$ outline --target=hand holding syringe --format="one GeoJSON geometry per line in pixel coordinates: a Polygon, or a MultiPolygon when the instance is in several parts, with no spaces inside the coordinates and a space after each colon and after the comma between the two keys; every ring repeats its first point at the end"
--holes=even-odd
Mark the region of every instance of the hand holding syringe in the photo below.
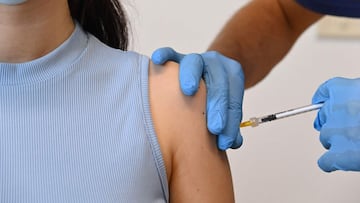
{"type": "Polygon", "coordinates": [[[323,103],[318,103],[320,104],[315,104],[297,108],[273,114],[261,117],[255,117],[251,118],[247,121],[242,122],[240,125],[240,127],[245,127],[250,126],[255,127],[259,125],[260,124],[275,120],[292,116],[307,112],[319,109],[320,108],[323,106],[323,103]]]}

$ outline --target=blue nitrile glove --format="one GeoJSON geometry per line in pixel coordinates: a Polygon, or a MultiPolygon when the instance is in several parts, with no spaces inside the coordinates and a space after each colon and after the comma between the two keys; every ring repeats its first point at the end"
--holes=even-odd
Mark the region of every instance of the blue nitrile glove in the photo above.
{"type": "Polygon", "coordinates": [[[210,132],[214,134],[218,135],[218,148],[224,150],[231,148],[239,148],[242,144],[242,137],[238,128],[242,118],[242,105],[244,89],[244,75],[242,71],[241,64],[214,51],[207,52],[202,54],[193,54],[183,55],[168,47],[158,49],[152,54],[152,61],[156,64],[162,64],[168,61],[174,61],[180,64],[180,86],[184,94],[189,95],[195,94],[198,88],[201,78],[204,78],[207,89],[207,125],[210,132]]]}
{"type": "Polygon", "coordinates": [[[325,102],[323,106],[319,111],[314,123],[314,127],[320,132],[320,140],[322,144],[328,151],[319,159],[318,164],[320,168],[326,172],[329,172],[337,170],[352,171],[360,171],[360,79],[333,78],[321,85],[313,96],[313,103],[325,102]]]}

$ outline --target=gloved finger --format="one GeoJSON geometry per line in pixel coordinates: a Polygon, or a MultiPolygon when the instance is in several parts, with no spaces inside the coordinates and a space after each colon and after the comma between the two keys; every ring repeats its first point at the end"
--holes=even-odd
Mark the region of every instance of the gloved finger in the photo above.
{"type": "Polygon", "coordinates": [[[204,62],[204,68],[203,75],[207,89],[207,124],[209,131],[213,134],[219,135],[223,130],[227,122],[228,110],[229,86],[227,74],[219,58],[214,54],[210,54],[206,53],[201,56],[205,57],[204,62]]]}
{"type": "Polygon", "coordinates": [[[218,148],[221,150],[225,150],[229,148],[237,148],[241,146],[242,142],[242,138],[240,134],[239,128],[239,124],[241,119],[241,115],[238,111],[239,107],[235,107],[232,105],[238,105],[241,103],[239,102],[230,105],[231,108],[229,109],[228,116],[228,122],[224,130],[221,134],[218,135],[218,148]]]}
{"type": "Polygon", "coordinates": [[[232,149],[236,149],[240,147],[242,144],[243,140],[241,135],[239,126],[241,122],[242,118],[242,106],[244,91],[244,74],[242,70],[241,65],[237,62],[233,60],[229,60],[228,63],[231,64],[227,70],[228,71],[229,79],[229,96],[230,94],[229,102],[229,106],[230,110],[227,112],[230,114],[235,114],[228,117],[236,119],[228,121],[230,122],[234,122],[236,123],[232,124],[233,127],[235,131],[237,127],[238,134],[231,147],[232,149]]]}
{"type": "Polygon", "coordinates": [[[330,172],[334,171],[338,169],[336,163],[335,159],[334,161],[334,156],[336,156],[336,154],[329,152],[327,152],[323,155],[322,155],[318,161],[318,166],[325,172],[330,172]]]}
{"type": "MultiPolygon", "coordinates": [[[[345,157],[342,157],[346,154],[354,157],[354,152],[359,151],[358,146],[353,144],[356,143],[344,136],[344,131],[340,128],[327,128],[322,130],[320,136],[321,142],[326,149],[330,150],[320,158],[318,162],[320,167],[324,168],[324,171],[331,171],[341,169],[340,167],[343,165],[350,165],[346,162],[343,162],[345,157]]],[[[360,159],[359,161],[356,162],[360,162],[360,159]]]]}
{"type": "Polygon", "coordinates": [[[316,104],[324,102],[324,104],[321,109],[320,108],[315,119],[313,123],[314,128],[319,131],[320,131],[323,125],[326,121],[326,113],[328,112],[327,110],[328,106],[325,102],[329,100],[330,94],[328,86],[329,81],[326,81],[326,82],[320,85],[314,94],[312,100],[312,104],[316,104]]]}
{"type": "Polygon", "coordinates": [[[160,48],[154,51],[151,57],[151,61],[152,60],[154,64],[160,65],[163,64],[168,61],[173,61],[179,63],[181,63],[180,62],[184,56],[185,55],[177,52],[173,49],[169,47],[162,47],[164,48],[160,48]]]}
{"type": "Polygon", "coordinates": [[[220,133],[218,136],[218,148],[221,150],[227,150],[228,148],[232,148],[234,149],[239,148],[242,144],[243,140],[241,135],[240,133],[239,126],[240,118],[237,117],[236,114],[230,112],[228,115],[229,116],[228,120],[229,120],[228,124],[225,127],[224,132],[220,133]]]}
{"type": "Polygon", "coordinates": [[[336,135],[334,134],[337,132],[333,132],[336,130],[334,129],[322,129],[320,132],[320,141],[323,146],[325,149],[329,149],[331,146],[331,138],[336,135]]]}
{"type": "Polygon", "coordinates": [[[210,86],[215,84],[207,82],[206,82],[205,81],[207,88],[207,126],[209,130],[212,134],[219,135],[223,131],[228,120],[227,118],[228,112],[228,89],[227,85],[215,86],[210,86]]]}
{"type": "Polygon", "coordinates": [[[316,130],[321,131],[322,128],[325,123],[326,123],[328,114],[330,112],[330,108],[331,108],[328,102],[329,101],[325,101],[322,107],[318,110],[317,115],[313,123],[313,126],[316,130]]]}
{"type": "Polygon", "coordinates": [[[189,96],[195,94],[197,91],[199,87],[199,83],[202,78],[204,63],[201,55],[197,54],[190,54],[185,56],[184,57],[180,63],[180,74],[179,72],[180,85],[181,89],[184,94],[189,96]]]}
{"type": "Polygon", "coordinates": [[[236,149],[240,148],[243,142],[243,139],[240,132],[240,130],[239,128],[238,134],[236,138],[231,147],[232,149],[236,149]]]}
{"type": "Polygon", "coordinates": [[[318,165],[322,170],[326,172],[330,172],[338,170],[349,171],[360,171],[360,151],[348,151],[339,153],[335,153],[330,151],[324,154],[318,161],[318,165]]]}

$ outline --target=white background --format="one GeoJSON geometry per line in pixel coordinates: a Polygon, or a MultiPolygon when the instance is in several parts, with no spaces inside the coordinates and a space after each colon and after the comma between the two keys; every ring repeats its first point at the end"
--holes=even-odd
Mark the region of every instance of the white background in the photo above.
{"type": "MultiPolygon", "coordinates": [[[[272,203],[360,203],[360,172],[342,172],[326,173],[321,171],[317,165],[317,160],[325,151],[318,140],[318,132],[312,128],[312,123],[315,116],[315,111],[297,117],[272,122],[259,127],[242,129],[244,144],[240,149],[228,151],[231,165],[236,196],[236,202],[261,203],[267,202],[272,203]]],[[[315,24],[305,32],[285,59],[272,71],[268,77],[256,86],[246,91],[243,105],[244,119],[255,116],[259,116],[281,111],[286,109],[310,104],[312,95],[318,86],[326,80],[334,76],[353,77],[360,77],[360,39],[326,39],[318,37],[315,24]]],[[[170,0],[127,0],[121,2],[126,6],[132,26],[133,41],[131,49],[150,56],[153,50],[159,47],[170,46],[184,53],[204,51],[229,17],[248,1],[242,0],[184,0],[180,1],[170,0]]]]}

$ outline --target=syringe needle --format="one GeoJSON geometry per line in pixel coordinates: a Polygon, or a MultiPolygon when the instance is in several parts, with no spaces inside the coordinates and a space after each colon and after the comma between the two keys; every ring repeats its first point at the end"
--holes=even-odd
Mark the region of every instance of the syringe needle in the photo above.
{"type": "Polygon", "coordinates": [[[320,104],[315,104],[301,107],[292,109],[269,115],[261,117],[255,117],[250,119],[250,120],[242,122],[240,125],[240,127],[245,127],[250,126],[255,127],[263,123],[275,120],[292,116],[315,110],[316,110],[322,107],[323,105],[323,103],[318,103],[320,104]]]}

